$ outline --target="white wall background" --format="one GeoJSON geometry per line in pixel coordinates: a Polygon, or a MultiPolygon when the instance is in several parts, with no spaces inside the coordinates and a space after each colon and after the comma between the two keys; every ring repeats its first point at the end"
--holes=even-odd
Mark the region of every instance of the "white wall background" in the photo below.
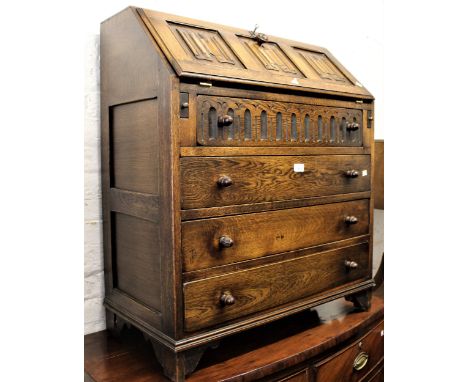
{"type": "MultiPolygon", "coordinates": [[[[132,5],[251,30],[255,24],[260,24],[259,32],[326,47],[376,98],[375,127],[375,139],[384,139],[383,58],[383,0],[330,0],[322,2],[302,1],[290,1],[286,2],[241,0],[232,1],[200,0],[195,1],[180,0],[176,1],[135,1],[132,5]]],[[[128,0],[115,0],[110,1],[86,2],[87,16],[83,21],[86,33],[85,56],[85,186],[84,194],[85,210],[84,244],[85,308],[85,334],[105,329],[104,310],[102,306],[104,291],[103,268],[100,182],[99,121],[99,23],[129,5],[128,0]]]]}

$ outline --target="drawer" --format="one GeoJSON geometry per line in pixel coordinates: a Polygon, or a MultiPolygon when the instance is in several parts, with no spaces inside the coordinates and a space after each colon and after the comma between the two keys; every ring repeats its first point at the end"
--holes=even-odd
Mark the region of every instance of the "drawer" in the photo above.
{"type": "Polygon", "coordinates": [[[366,191],[370,190],[370,155],[319,155],[317,156],[256,156],[234,157],[187,157],[181,158],[181,175],[182,209],[190,209],[256,203],[308,198],[331,195],[366,191]]]}
{"type": "Polygon", "coordinates": [[[273,211],[216,218],[182,222],[182,245],[183,267],[184,271],[190,271],[257,258],[267,255],[305,248],[362,235],[369,234],[369,199],[273,211]],[[346,219],[353,219],[353,225],[346,219]]]}
{"type": "Polygon", "coordinates": [[[309,382],[310,380],[310,375],[309,370],[310,369],[306,368],[299,371],[296,371],[288,375],[272,379],[271,381],[278,382],[309,382]]]}
{"type": "Polygon", "coordinates": [[[363,114],[361,109],[346,108],[286,102],[281,102],[225,97],[198,95],[197,100],[197,141],[198,145],[216,146],[362,146],[362,136],[363,114]]]}
{"type": "Polygon", "coordinates": [[[363,380],[374,367],[383,359],[384,353],[383,322],[382,322],[374,328],[365,336],[346,348],[342,351],[314,365],[315,382],[357,382],[363,380]],[[359,371],[356,369],[362,367],[359,371]]]}
{"type": "Polygon", "coordinates": [[[240,317],[301,299],[306,298],[359,279],[370,278],[369,247],[368,242],[335,250],[318,253],[259,267],[186,283],[184,285],[185,328],[188,332],[207,327],[240,317]],[[350,269],[346,266],[346,261],[353,261],[358,264],[358,268],[350,269]]]}
{"type": "Polygon", "coordinates": [[[375,367],[375,370],[374,370],[361,382],[384,382],[384,364],[383,359],[380,364],[375,367]]]}

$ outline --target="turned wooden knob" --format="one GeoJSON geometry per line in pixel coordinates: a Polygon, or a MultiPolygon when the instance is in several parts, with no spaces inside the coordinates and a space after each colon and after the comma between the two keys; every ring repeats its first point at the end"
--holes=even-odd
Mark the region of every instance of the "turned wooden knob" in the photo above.
{"type": "Polygon", "coordinates": [[[356,269],[358,267],[358,263],[354,261],[352,261],[346,260],[345,263],[346,268],[351,269],[356,269]]]}
{"type": "Polygon", "coordinates": [[[345,222],[348,224],[356,224],[358,222],[358,218],[354,216],[346,216],[345,218],[345,222]]]}
{"type": "Polygon", "coordinates": [[[232,124],[233,122],[233,117],[229,115],[225,115],[218,117],[218,126],[222,127],[223,126],[228,126],[232,124]]]}
{"type": "Polygon", "coordinates": [[[220,177],[217,182],[218,186],[223,187],[227,187],[232,185],[233,183],[232,179],[228,176],[224,175],[220,177]]]}
{"type": "Polygon", "coordinates": [[[224,291],[221,296],[220,298],[220,302],[223,306],[232,305],[235,303],[235,298],[230,291],[224,291]]]}
{"type": "Polygon", "coordinates": [[[353,170],[348,170],[345,172],[345,176],[351,178],[355,178],[359,176],[359,171],[352,169],[353,170]]]}
{"type": "Polygon", "coordinates": [[[225,248],[232,247],[232,246],[234,243],[233,239],[228,236],[227,236],[224,235],[219,238],[219,243],[220,247],[225,248]]]}
{"type": "Polygon", "coordinates": [[[359,129],[359,124],[356,122],[347,122],[346,126],[347,130],[354,131],[359,129]]]}

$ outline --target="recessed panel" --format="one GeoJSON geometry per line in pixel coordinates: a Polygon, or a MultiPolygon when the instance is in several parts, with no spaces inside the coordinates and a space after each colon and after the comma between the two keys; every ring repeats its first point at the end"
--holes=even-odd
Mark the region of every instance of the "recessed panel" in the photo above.
{"type": "Polygon", "coordinates": [[[269,71],[292,76],[299,78],[303,78],[303,76],[299,70],[284,53],[276,43],[264,43],[260,44],[255,40],[250,38],[240,37],[240,39],[244,44],[247,50],[269,71]]]}
{"type": "Polygon", "coordinates": [[[112,187],[130,191],[152,194],[158,194],[159,189],[158,176],[159,150],[157,132],[157,99],[142,101],[112,107],[110,129],[111,169],[112,187]]]}
{"type": "Polygon", "coordinates": [[[325,81],[330,82],[345,84],[352,84],[344,75],[330,60],[326,55],[322,53],[299,49],[295,49],[304,60],[305,60],[312,70],[314,70],[321,79],[325,81]]]}
{"type": "Polygon", "coordinates": [[[195,26],[187,26],[174,23],[168,23],[172,31],[178,40],[188,53],[189,53],[196,59],[211,64],[244,68],[243,66],[229,47],[217,31],[194,27],[195,26]]]}
{"type": "Polygon", "coordinates": [[[116,283],[115,287],[154,310],[160,311],[161,301],[161,261],[159,233],[159,229],[156,223],[124,214],[114,212],[112,215],[113,221],[113,242],[114,262],[113,266],[114,270],[116,283]]]}

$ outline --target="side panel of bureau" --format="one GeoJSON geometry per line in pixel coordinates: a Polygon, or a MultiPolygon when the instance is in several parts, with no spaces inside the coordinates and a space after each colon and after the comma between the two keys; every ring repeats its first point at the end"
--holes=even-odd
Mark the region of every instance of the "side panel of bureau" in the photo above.
{"type": "MultiPolygon", "coordinates": [[[[155,253],[161,253],[161,240],[159,219],[149,218],[128,204],[130,196],[134,202],[140,198],[142,203],[149,199],[160,195],[159,172],[159,151],[160,141],[154,121],[159,111],[158,98],[114,106],[110,108],[109,142],[110,160],[110,182],[112,194],[127,202],[127,209],[122,206],[112,206],[111,225],[113,272],[113,288],[124,293],[136,301],[145,305],[158,315],[161,310],[161,257],[155,253]]],[[[111,203],[116,199],[111,197],[111,203]]],[[[147,204],[146,209],[152,208],[147,204]]]]}
{"type": "Polygon", "coordinates": [[[191,282],[184,284],[185,310],[185,330],[191,331],[240,317],[269,308],[278,307],[283,304],[303,298],[364,278],[369,275],[369,249],[368,242],[354,246],[320,253],[255,268],[191,282]],[[346,260],[355,262],[360,265],[355,269],[349,270],[345,264],[346,260]],[[227,294],[231,295],[233,299],[230,304],[223,304],[223,296],[227,294]]]}
{"type": "Polygon", "coordinates": [[[172,131],[172,70],[162,57],[134,9],[128,8],[101,24],[101,146],[103,225],[106,289],[105,305],[110,311],[107,323],[109,330],[115,325],[114,313],[154,335],[160,331],[175,337],[175,279],[172,274],[163,270],[174,269],[174,251],[173,178],[178,172],[174,170],[172,131]]]}
{"type": "Polygon", "coordinates": [[[193,158],[181,158],[182,209],[188,209],[277,201],[281,200],[310,198],[312,197],[366,191],[370,190],[370,156],[366,155],[326,155],[322,156],[283,156],[269,157],[263,156],[249,157],[193,158]],[[222,176],[231,178],[231,185],[222,187],[217,183],[222,176]],[[347,176],[347,171],[357,171],[354,177],[347,176]]]}
{"type": "Polygon", "coordinates": [[[191,221],[182,223],[182,248],[184,271],[189,271],[242,261],[280,252],[290,251],[367,234],[369,225],[369,201],[366,199],[347,202],[259,213],[191,221]],[[358,220],[355,224],[348,224],[345,219],[352,216],[358,220]],[[230,239],[230,247],[223,247],[222,239],[230,239]]]}

